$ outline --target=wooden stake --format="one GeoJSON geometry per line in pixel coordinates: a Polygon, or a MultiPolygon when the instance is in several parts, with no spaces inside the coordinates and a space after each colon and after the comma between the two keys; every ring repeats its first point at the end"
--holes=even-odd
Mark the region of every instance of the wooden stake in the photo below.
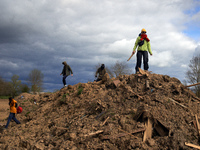
{"type": "Polygon", "coordinates": [[[145,131],[145,128],[139,128],[141,129],[136,129],[136,130],[130,133],[121,133],[116,135],[112,135],[102,136],[101,139],[114,139],[125,136],[127,135],[136,133],[145,131]]]}
{"type": "Polygon", "coordinates": [[[138,139],[139,138],[135,136],[130,133],[129,133],[126,131],[120,128],[117,128],[123,132],[127,133],[129,135],[133,136],[133,137],[138,139]]]}
{"type": "Polygon", "coordinates": [[[151,139],[152,135],[152,127],[153,121],[152,123],[151,119],[148,118],[148,119],[145,123],[146,130],[145,130],[143,138],[143,142],[144,142],[148,139],[151,139]]]}
{"type": "Polygon", "coordinates": [[[102,130],[98,130],[98,131],[90,133],[86,135],[84,135],[85,137],[90,136],[96,135],[102,133],[104,131],[102,130]]]}
{"type": "Polygon", "coordinates": [[[195,83],[197,84],[192,84],[185,87],[188,87],[195,86],[200,84],[200,83],[195,83]]]}
{"type": "Polygon", "coordinates": [[[200,149],[200,146],[194,145],[195,144],[185,142],[185,145],[191,147],[198,149],[200,149]]]}
{"type": "Polygon", "coordinates": [[[197,125],[198,133],[200,137],[200,127],[197,114],[195,116],[197,125]]]}
{"type": "Polygon", "coordinates": [[[110,117],[107,117],[101,126],[104,126],[107,121],[109,118],[110,117]]]}
{"type": "Polygon", "coordinates": [[[179,103],[171,98],[168,99],[170,100],[181,106],[185,108],[187,108],[187,107],[179,103]]]}
{"type": "Polygon", "coordinates": [[[146,89],[150,89],[149,82],[150,81],[146,80],[146,89]]]}
{"type": "Polygon", "coordinates": [[[132,52],[132,54],[127,61],[129,61],[131,59],[134,54],[132,52]]]}

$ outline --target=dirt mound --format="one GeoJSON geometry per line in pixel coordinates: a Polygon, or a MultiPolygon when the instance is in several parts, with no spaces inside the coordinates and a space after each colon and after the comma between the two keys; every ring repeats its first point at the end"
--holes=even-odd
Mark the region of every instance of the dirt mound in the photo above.
{"type": "Polygon", "coordinates": [[[103,82],[96,82],[80,83],[73,86],[69,85],[55,93],[47,93],[39,95],[21,94],[25,97],[17,97],[18,101],[23,108],[23,112],[16,117],[20,120],[22,124],[16,126],[15,122],[11,122],[7,130],[3,130],[0,136],[0,148],[5,149],[13,149],[17,147],[17,149],[72,149],[76,150],[85,149],[157,149],[190,149],[190,147],[186,146],[184,142],[192,143],[198,146],[198,132],[196,128],[195,114],[200,115],[198,110],[199,100],[196,96],[177,79],[165,75],[151,74],[141,71],[141,74],[125,75],[110,79],[106,78],[103,82]]]}

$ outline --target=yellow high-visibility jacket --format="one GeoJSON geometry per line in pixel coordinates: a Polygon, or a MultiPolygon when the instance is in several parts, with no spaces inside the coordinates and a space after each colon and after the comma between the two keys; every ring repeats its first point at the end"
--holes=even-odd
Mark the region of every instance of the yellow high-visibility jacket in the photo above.
{"type": "Polygon", "coordinates": [[[145,39],[144,42],[145,43],[141,46],[138,45],[139,41],[140,43],[141,36],[138,36],[135,43],[133,50],[134,51],[136,51],[137,46],[138,47],[137,51],[148,51],[151,55],[152,53],[151,49],[150,40],[148,43],[145,39]]]}

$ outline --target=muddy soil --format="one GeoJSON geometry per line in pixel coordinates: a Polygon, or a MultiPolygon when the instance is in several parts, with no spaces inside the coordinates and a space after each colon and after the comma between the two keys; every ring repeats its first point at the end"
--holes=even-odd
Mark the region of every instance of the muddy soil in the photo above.
{"type": "Polygon", "coordinates": [[[0,149],[35,149],[39,150],[60,149],[71,149],[75,150],[96,149],[100,150],[117,149],[135,149],[142,150],[153,149],[157,150],[164,149],[193,149],[185,144],[185,142],[200,145],[195,115],[200,116],[199,110],[200,100],[195,94],[183,85],[178,79],[163,75],[142,72],[139,74],[125,75],[110,79],[108,75],[103,81],[97,82],[80,83],[73,86],[69,85],[57,92],[53,93],[47,93],[39,95],[34,95],[23,93],[24,98],[18,97],[15,98],[23,109],[22,113],[17,115],[17,119],[22,122],[19,126],[12,121],[7,130],[0,130],[0,149]]]}
{"type": "Polygon", "coordinates": [[[7,120],[8,115],[9,117],[9,113],[10,111],[9,110],[8,99],[0,99],[0,124],[1,126],[5,124],[6,124],[7,120]]]}

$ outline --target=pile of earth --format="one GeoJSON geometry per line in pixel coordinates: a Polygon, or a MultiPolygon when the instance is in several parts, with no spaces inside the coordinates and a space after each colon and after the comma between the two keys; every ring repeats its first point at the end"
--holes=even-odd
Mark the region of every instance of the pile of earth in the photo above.
{"type": "Polygon", "coordinates": [[[193,149],[185,145],[185,142],[192,143],[199,146],[199,136],[196,127],[195,115],[200,116],[198,109],[199,105],[199,100],[194,93],[184,86],[178,79],[163,75],[140,72],[140,74],[122,75],[111,79],[107,76],[103,81],[97,82],[80,83],[73,86],[69,85],[61,90],[54,93],[46,93],[38,95],[33,95],[25,93],[15,98],[23,109],[22,113],[17,115],[17,119],[22,122],[18,126],[15,122],[11,122],[7,130],[1,130],[0,139],[0,149],[35,149],[39,150],[52,149],[71,149],[75,150],[88,149],[141,149],[193,149]]]}

